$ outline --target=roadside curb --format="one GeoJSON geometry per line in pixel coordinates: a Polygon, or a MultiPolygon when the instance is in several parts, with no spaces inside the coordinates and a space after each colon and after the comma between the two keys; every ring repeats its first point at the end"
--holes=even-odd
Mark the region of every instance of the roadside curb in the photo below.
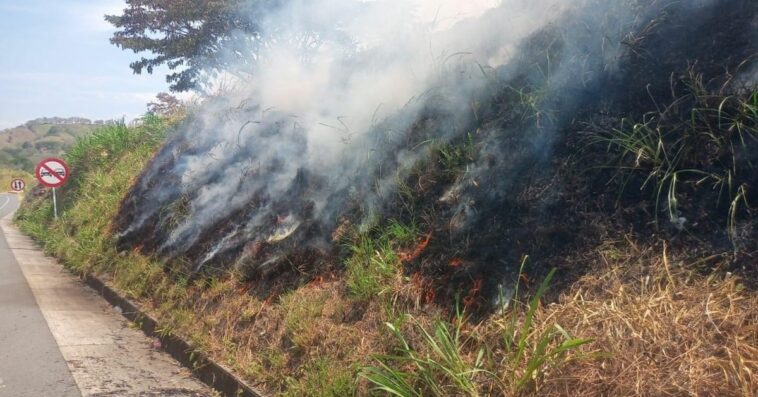
{"type": "Polygon", "coordinates": [[[161,348],[184,366],[190,369],[199,380],[228,397],[263,397],[265,396],[247,384],[223,365],[217,363],[202,353],[198,352],[187,342],[173,335],[162,336],[157,333],[158,323],[153,317],[139,309],[134,303],[119,294],[99,279],[91,275],[81,277],[83,282],[98,293],[110,304],[121,309],[121,315],[139,326],[146,335],[157,338],[161,341],[161,348]]]}

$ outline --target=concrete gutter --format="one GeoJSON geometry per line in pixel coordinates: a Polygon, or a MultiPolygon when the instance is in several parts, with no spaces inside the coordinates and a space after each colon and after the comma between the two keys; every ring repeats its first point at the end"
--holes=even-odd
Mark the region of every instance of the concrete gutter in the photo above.
{"type": "Polygon", "coordinates": [[[183,365],[191,369],[196,377],[203,382],[228,397],[265,397],[262,393],[247,384],[226,367],[214,361],[206,355],[197,351],[189,343],[174,335],[162,336],[155,331],[160,327],[158,321],[143,311],[134,303],[119,294],[98,278],[92,275],[87,275],[82,278],[85,284],[93,289],[112,305],[120,308],[123,316],[138,325],[146,335],[160,339],[162,348],[183,365]]]}

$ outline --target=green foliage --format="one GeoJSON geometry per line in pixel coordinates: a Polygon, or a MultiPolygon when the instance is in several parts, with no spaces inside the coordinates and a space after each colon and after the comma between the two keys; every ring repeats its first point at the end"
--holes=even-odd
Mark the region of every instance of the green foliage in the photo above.
{"type": "Polygon", "coordinates": [[[459,317],[454,326],[438,319],[434,324],[430,333],[421,324],[412,319],[413,324],[421,334],[424,345],[427,349],[426,353],[417,352],[399,329],[392,324],[385,324],[400,344],[396,355],[378,356],[379,367],[368,366],[360,374],[375,385],[373,391],[380,391],[397,396],[440,396],[457,395],[480,396],[475,378],[481,373],[485,373],[483,366],[486,351],[484,346],[479,347],[475,361],[471,363],[464,358],[463,346],[471,341],[462,337],[461,326],[464,320],[459,317]]]}
{"type": "Polygon", "coordinates": [[[298,377],[289,377],[287,380],[287,391],[282,395],[297,397],[303,396],[324,397],[344,397],[351,396],[355,394],[354,370],[348,366],[335,359],[327,357],[316,358],[306,363],[303,369],[303,375],[298,377]]]}
{"type": "MultiPolygon", "coordinates": [[[[452,324],[438,319],[433,325],[431,331],[411,317],[411,325],[421,336],[421,342],[415,346],[397,325],[389,323],[385,324],[400,344],[394,354],[376,356],[379,365],[365,367],[360,374],[373,385],[372,391],[402,397],[443,396],[458,395],[475,397],[492,393],[492,388],[505,391],[519,392],[541,376],[547,366],[559,364],[567,359],[567,354],[592,340],[571,337],[559,324],[553,324],[538,335],[535,329],[534,317],[544,294],[555,273],[554,268],[543,281],[527,305],[523,322],[519,326],[520,311],[513,309],[497,322],[502,334],[501,347],[505,353],[500,360],[495,360],[487,343],[462,334],[462,326],[467,321],[462,313],[458,312],[452,324]],[[489,383],[491,390],[482,389],[489,383]]],[[[517,302],[518,284],[513,299],[517,302]]],[[[526,257],[521,266],[522,272],[526,257]]]]}
{"type": "MultiPolygon", "coordinates": [[[[35,162],[26,155],[37,149],[33,147],[25,150],[12,148],[3,148],[0,152],[0,162],[6,167],[20,169],[29,172],[34,172],[35,162]]],[[[39,156],[40,161],[43,156],[39,156]]]]}
{"type": "Polygon", "coordinates": [[[623,180],[622,189],[638,176],[643,176],[638,188],[651,191],[655,204],[657,221],[659,213],[665,211],[672,222],[683,227],[680,200],[686,197],[694,201],[715,193],[716,207],[728,207],[726,221],[731,237],[735,233],[738,214],[749,206],[747,193],[755,182],[755,151],[758,144],[758,91],[754,89],[729,95],[711,94],[706,91],[698,75],[692,74],[685,82],[689,91],[666,107],[644,115],[640,121],[624,117],[617,128],[592,127],[588,143],[604,145],[615,159],[615,164],[608,166],[617,170],[616,176],[623,180]]]}
{"type": "Polygon", "coordinates": [[[90,135],[80,138],[67,154],[66,159],[71,167],[90,169],[100,168],[114,161],[111,157],[119,155],[132,148],[144,145],[155,147],[165,139],[165,135],[170,124],[170,120],[156,116],[148,115],[143,118],[140,126],[131,129],[123,123],[117,123],[101,127],[90,135]]]}
{"type": "Polygon", "coordinates": [[[444,143],[433,146],[432,150],[437,154],[438,161],[443,170],[453,176],[455,176],[468,164],[474,161],[474,156],[476,151],[473,136],[470,132],[460,144],[452,143],[444,143]]]}
{"type": "MultiPolygon", "coordinates": [[[[511,385],[515,385],[518,390],[522,389],[538,377],[546,364],[555,362],[565,358],[566,353],[592,341],[589,339],[575,338],[570,335],[558,324],[554,324],[537,336],[535,340],[529,340],[534,338],[534,316],[556,270],[552,269],[540,285],[528,304],[527,310],[522,324],[519,328],[516,317],[512,312],[507,320],[500,322],[503,343],[506,353],[503,363],[509,370],[506,375],[511,385]],[[556,346],[550,344],[558,337],[563,337],[563,342],[556,346]],[[526,366],[522,367],[525,358],[526,366]]],[[[514,302],[518,300],[518,283],[514,293],[514,302]]],[[[520,271],[521,273],[528,258],[526,256],[522,262],[520,271]]]]}
{"type": "Polygon", "coordinates": [[[242,45],[240,40],[234,40],[232,35],[242,33],[251,38],[260,37],[258,25],[240,16],[238,8],[242,2],[238,0],[221,0],[207,1],[187,0],[173,1],[143,0],[126,0],[127,7],[121,15],[107,15],[105,19],[118,29],[111,38],[111,43],[125,50],[131,50],[137,53],[144,52],[150,54],[151,58],[144,57],[129,65],[137,75],[143,72],[152,73],[155,68],[165,64],[171,71],[180,70],[166,76],[173,91],[185,91],[196,88],[203,73],[228,69],[229,63],[247,59],[246,55],[249,51],[242,45]]]}
{"type": "Polygon", "coordinates": [[[92,124],[90,120],[77,118],[64,119],[58,118],[43,119],[28,121],[25,125],[0,131],[0,167],[14,168],[32,172],[39,161],[46,157],[62,156],[74,143],[78,137],[85,136],[99,127],[92,124]]]}
{"type": "Polygon", "coordinates": [[[397,250],[415,241],[419,234],[417,228],[414,224],[406,225],[392,219],[383,230],[356,234],[347,245],[350,255],[346,262],[347,276],[347,286],[352,295],[358,299],[365,300],[387,292],[389,288],[389,282],[401,269],[401,262],[397,250]]]}
{"type": "MultiPolygon", "coordinates": [[[[143,126],[129,129],[122,124],[103,127],[91,136],[81,139],[66,157],[73,171],[70,180],[59,193],[59,208],[61,217],[56,223],[53,219],[51,204],[48,196],[34,197],[29,196],[17,213],[16,220],[22,230],[42,243],[45,249],[62,259],[72,270],[82,273],[98,270],[113,270],[117,255],[108,229],[122,198],[130,187],[133,179],[141,170],[159,144],[168,125],[167,121],[156,119],[147,121],[143,126]]],[[[159,270],[134,266],[115,270],[122,273],[125,289],[130,295],[140,296],[149,291],[149,279],[144,276],[146,272],[152,274],[159,270]]]]}
{"type": "Polygon", "coordinates": [[[377,241],[368,236],[360,236],[357,242],[349,247],[351,255],[346,264],[348,277],[347,286],[353,296],[359,299],[368,299],[378,294],[385,292],[387,288],[386,283],[400,268],[400,262],[395,251],[387,241],[377,241]]]}

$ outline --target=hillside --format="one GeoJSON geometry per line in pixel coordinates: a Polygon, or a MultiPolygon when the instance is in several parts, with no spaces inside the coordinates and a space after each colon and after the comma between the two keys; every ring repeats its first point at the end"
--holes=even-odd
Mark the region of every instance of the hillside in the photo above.
{"type": "Polygon", "coordinates": [[[28,172],[33,172],[35,165],[43,158],[53,156],[60,156],[73,145],[77,138],[87,135],[97,128],[111,122],[93,121],[83,118],[73,117],[71,118],[41,118],[29,121],[19,126],[0,131],[0,167],[22,169],[28,172]]]}
{"type": "MultiPolygon", "coordinates": [[[[312,53],[304,64],[280,64],[295,57],[280,56],[261,68],[259,81],[211,99],[173,119],[149,117],[138,127],[110,126],[79,142],[66,157],[77,172],[60,191],[62,219],[54,222],[47,197],[30,197],[19,212],[16,222],[75,273],[97,275],[158,319],[161,334],[179,336],[269,395],[298,396],[729,396],[755,396],[758,390],[758,220],[756,216],[758,179],[758,4],[754,1],[592,0],[568,3],[532,1],[525,10],[508,1],[439,34],[455,44],[474,43],[470,53],[446,52],[425,71],[429,37],[390,38],[365,52],[343,47],[345,30],[330,45],[344,51],[312,53]]],[[[284,7],[270,19],[291,27],[299,13],[284,7]]]]}

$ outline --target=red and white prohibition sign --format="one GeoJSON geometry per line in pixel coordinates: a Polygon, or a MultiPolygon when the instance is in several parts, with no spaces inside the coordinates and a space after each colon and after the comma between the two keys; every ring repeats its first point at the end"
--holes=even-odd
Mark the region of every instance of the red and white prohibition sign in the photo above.
{"type": "Polygon", "coordinates": [[[69,169],[66,163],[62,159],[54,158],[48,158],[41,161],[37,166],[35,170],[35,175],[38,181],[43,185],[47,187],[54,188],[64,185],[69,176],[69,169]]]}

